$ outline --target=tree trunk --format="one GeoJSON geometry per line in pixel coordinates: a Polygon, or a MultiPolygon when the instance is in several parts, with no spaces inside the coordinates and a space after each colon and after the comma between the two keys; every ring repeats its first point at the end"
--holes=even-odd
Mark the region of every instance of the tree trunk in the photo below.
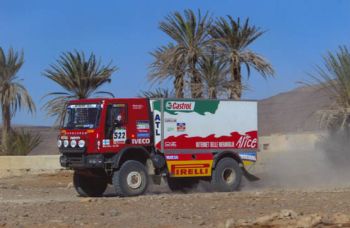
{"type": "Polygon", "coordinates": [[[191,66],[190,65],[191,77],[191,92],[192,98],[202,98],[202,81],[200,76],[196,69],[196,61],[193,60],[191,66]]]}
{"type": "Polygon", "coordinates": [[[178,98],[183,98],[184,96],[183,90],[184,86],[184,81],[183,74],[178,73],[178,74],[175,75],[174,83],[175,93],[175,97],[178,98]]]}
{"type": "Polygon", "coordinates": [[[9,105],[3,105],[2,108],[2,117],[3,121],[2,132],[2,139],[1,143],[3,151],[3,153],[7,154],[9,152],[8,150],[9,140],[11,129],[11,118],[10,109],[9,105]]]}
{"type": "Polygon", "coordinates": [[[234,60],[232,63],[231,68],[231,77],[232,77],[230,93],[230,99],[236,100],[240,100],[242,95],[242,89],[241,72],[241,68],[239,63],[238,60],[234,60]]]}
{"type": "Polygon", "coordinates": [[[217,92],[215,87],[209,87],[209,92],[208,90],[209,94],[209,99],[216,99],[217,97],[217,92]]]}

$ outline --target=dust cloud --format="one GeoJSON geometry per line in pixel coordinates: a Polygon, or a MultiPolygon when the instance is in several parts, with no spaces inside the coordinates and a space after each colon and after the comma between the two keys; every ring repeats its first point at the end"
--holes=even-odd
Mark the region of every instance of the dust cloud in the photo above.
{"type": "Polygon", "coordinates": [[[340,131],[338,132],[319,134],[317,142],[313,145],[306,145],[302,143],[295,142],[282,151],[264,151],[260,153],[260,160],[252,172],[262,179],[255,182],[249,182],[245,180],[241,190],[277,189],[308,189],[312,190],[319,189],[332,189],[350,187],[350,132],[340,131]]]}

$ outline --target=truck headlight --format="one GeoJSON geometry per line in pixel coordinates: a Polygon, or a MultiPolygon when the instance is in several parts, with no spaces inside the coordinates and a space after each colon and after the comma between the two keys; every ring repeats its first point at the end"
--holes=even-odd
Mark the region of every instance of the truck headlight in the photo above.
{"type": "Polygon", "coordinates": [[[62,145],[62,140],[57,140],[57,146],[59,149],[62,145]]]}
{"type": "Polygon", "coordinates": [[[72,148],[76,147],[77,143],[77,141],[75,140],[71,140],[70,145],[72,148]]]}
{"type": "Polygon", "coordinates": [[[64,147],[68,147],[69,143],[69,141],[68,140],[64,140],[63,143],[64,147]]]}
{"type": "Polygon", "coordinates": [[[85,146],[85,141],[83,140],[79,140],[78,145],[81,149],[82,148],[85,146]]]}

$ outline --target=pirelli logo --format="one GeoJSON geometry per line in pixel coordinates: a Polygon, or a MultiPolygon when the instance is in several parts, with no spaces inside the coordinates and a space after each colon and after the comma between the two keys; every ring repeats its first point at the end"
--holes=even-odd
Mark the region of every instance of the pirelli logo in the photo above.
{"type": "Polygon", "coordinates": [[[180,177],[184,177],[185,176],[189,177],[194,176],[211,176],[212,164],[212,160],[207,160],[201,161],[203,160],[197,161],[167,161],[168,165],[168,169],[170,170],[171,176],[180,177]]]}

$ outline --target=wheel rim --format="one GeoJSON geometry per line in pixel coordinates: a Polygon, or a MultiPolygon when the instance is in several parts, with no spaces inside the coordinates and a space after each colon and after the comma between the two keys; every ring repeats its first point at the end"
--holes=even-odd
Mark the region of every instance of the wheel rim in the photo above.
{"type": "Polygon", "coordinates": [[[236,177],[236,174],[234,170],[232,169],[225,169],[222,173],[222,179],[226,182],[224,183],[231,184],[234,182],[234,181],[236,177]]]}
{"type": "Polygon", "coordinates": [[[139,188],[141,186],[142,182],[142,178],[141,173],[140,173],[136,171],[132,171],[134,172],[130,172],[127,177],[127,183],[130,188],[135,189],[139,188]]]}

